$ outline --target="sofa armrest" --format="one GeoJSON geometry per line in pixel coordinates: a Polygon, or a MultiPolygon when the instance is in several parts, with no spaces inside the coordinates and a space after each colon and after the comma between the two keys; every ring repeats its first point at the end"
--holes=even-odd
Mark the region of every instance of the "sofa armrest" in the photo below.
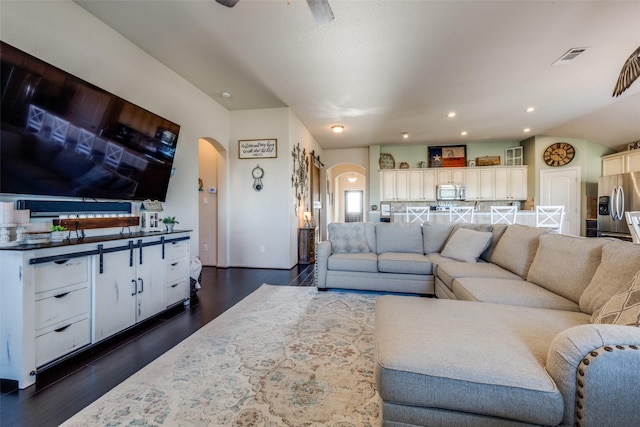
{"type": "Polygon", "coordinates": [[[640,328],[628,326],[593,324],[586,324],[570,328],[557,335],[552,342],[548,352],[546,369],[555,382],[563,396],[565,407],[562,425],[595,426],[609,425],[624,426],[637,425],[640,410],[638,406],[640,397],[640,328]]]}
{"type": "Polygon", "coordinates": [[[326,289],[326,279],[328,267],[328,259],[331,254],[331,243],[328,239],[317,244],[316,249],[316,259],[314,279],[316,287],[319,289],[326,289]]]}

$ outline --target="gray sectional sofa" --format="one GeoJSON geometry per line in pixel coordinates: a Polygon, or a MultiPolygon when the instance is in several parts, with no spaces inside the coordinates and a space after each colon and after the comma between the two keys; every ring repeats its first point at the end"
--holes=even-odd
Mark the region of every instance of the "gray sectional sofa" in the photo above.
{"type": "Polygon", "coordinates": [[[438,298],[417,298],[413,296],[383,295],[378,298],[375,313],[376,377],[383,402],[383,426],[488,426],[519,425],[636,426],[640,420],[640,245],[614,240],[564,236],[521,225],[381,224],[329,224],[329,240],[318,245],[316,279],[319,289],[336,287],[434,295],[438,298]],[[418,247],[414,232],[421,237],[422,253],[418,247]]]}

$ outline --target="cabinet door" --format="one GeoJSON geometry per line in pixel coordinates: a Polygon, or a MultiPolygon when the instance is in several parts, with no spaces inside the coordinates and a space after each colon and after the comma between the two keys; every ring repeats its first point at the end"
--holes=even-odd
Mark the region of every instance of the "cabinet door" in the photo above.
{"type": "Polygon", "coordinates": [[[422,170],[422,184],[423,200],[428,201],[436,201],[436,172],[432,170],[422,170]]]}
{"type": "Polygon", "coordinates": [[[481,200],[481,190],[480,173],[480,169],[470,168],[465,171],[466,198],[466,200],[481,200]]]}
{"type": "Polygon", "coordinates": [[[110,336],[134,324],[136,320],[136,298],[138,285],[135,279],[135,264],[130,267],[130,250],[123,250],[116,252],[103,254],[103,272],[100,274],[99,263],[99,255],[94,256],[95,285],[94,294],[94,327],[93,342],[97,342],[110,336]]]}
{"type": "Polygon", "coordinates": [[[380,172],[380,201],[394,201],[396,196],[395,192],[396,180],[396,176],[395,171],[387,171],[383,172],[380,172]]]}
{"type": "MultiPolygon", "coordinates": [[[[161,311],[165,308],[165,300],[164,296],[165,282],[164,278],[165,270],[163,267],[164,263],[162,259],[162,246],[160,245],[142,247],[142,263],[139,257],[136,262],[137,299],[136,303],[136,321],[139,322],[161,311]]],[[[140,250],[136,249],[137,254],[140,255],[140,250]]]]}
{"type": "Polygon", "coordinates": [[[509,169],[505,168],[495,168],[495,190],[494,194],[496,200],[508,200],[510,197],[510,188],[509,190],[510,182],[510,176],[509,169]]]}
{"type": "Polygon", "coordinates": [[[455,169],[451,169],[451,177],[452,183],[457,184],[464,184],[465,182],[465,168],[453,168],[455,169]]]}
{"type": "Polygon", "coordinates": [[[448,184],[452,183],[451,170],[449,169],[440,169],[436,171],[437,175],[437,184],[448,184]]]}
{"type": "Polygon", "coordinates": [[[625,155],[625,172],[640,172],[640,150],[637,149],[630,152],[625,155]]]}
{"type": "Polygon", "coordinates": [[[423,200],[423,176],[422,171],[408,171],[408,200],[413,201],[418,201],[423,200]]]}
{"type": "Polygon", "coordinates": [[[408,200],[409,198],[408,186],[409,186],[409,171],[396,171],[396,177],[395,200],[408,200]]]}
{"type": "Polygon", "coordinates": [[[527,200],[527,191],[528,171],[526,167],[515,167],[510,169],[509,186],[509,193],[510,199],[515,200],[527,200]]]}
{"type": "Polygon", "coordinates": [[[625,166],[624,163],[624,155],[617,155],[603,158],[602,163],[602,175],[607,176],[619,174],[624,173],[625,166]]]}

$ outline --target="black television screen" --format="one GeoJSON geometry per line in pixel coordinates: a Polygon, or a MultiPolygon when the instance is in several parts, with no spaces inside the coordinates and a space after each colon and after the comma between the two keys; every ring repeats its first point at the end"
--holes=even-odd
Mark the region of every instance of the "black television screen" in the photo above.
{"type": "Polygon", "coordinates": [[[165,200],[173,163],[180,126],[91,84],[3,42],[0,42],[0,109],[1,124],[0,147],[0,189],[2,193],[133,200],[165,200]]]}

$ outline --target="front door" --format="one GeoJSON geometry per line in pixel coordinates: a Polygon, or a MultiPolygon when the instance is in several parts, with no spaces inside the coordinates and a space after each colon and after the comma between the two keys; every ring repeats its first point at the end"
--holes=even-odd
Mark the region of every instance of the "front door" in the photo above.
{"type": "Polygon", "coordinates": [[[541,170],[540,175],[540,196],[538,205],[565,205],[565,215],[562,227],[562,234],[580,236],[580,212],[581,200],[579,187],[581,176],[581,168],[562,168],[560,169],[549,169],[541,170]]]}
{"type": "Polygon", "coordinates": [[[363,190],[346,190],[345,193],[345,222],[363,222],[363,190]]]}

